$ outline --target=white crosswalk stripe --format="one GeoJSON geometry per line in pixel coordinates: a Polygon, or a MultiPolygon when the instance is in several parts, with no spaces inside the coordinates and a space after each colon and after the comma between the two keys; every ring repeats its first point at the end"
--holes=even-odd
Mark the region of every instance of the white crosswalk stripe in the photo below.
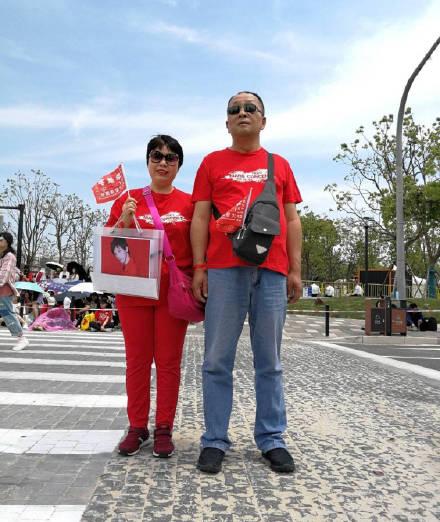
{"type": "MultiPolygon", "coordinates": [[[[0,480],[1,484],[17,483],[20,494],[9,498],[7,488],[0,495],[0,520],[16,521],[23,520],[79,521],[94,487],[94,478],[101,474],[105,463],[123,435],[126,425],[125,356],[122,332],[93,333],[74,331],[48,332],[24,332],[30,343],[25,350],[15,353],[11,349],[15,342],[6,329],[0,328],[0,480]],[[46,498],[42,506],[37,491],[42,484],[46,495],[51,495],[50,473],[34,474],[32,464],[40,461],[45,458],[49,469],[56,469],[66,483],[62,494],[53,493],[51,502],[46,498]],[[20,479],[19,474],[29,467],[27,480],[20,479]],[[26,505],[19,504],[16,499],[22,495],[26,500],[26,505]],[[80,482],[79,476],[84,476],[87,487],[80,482]],[[110,411],[119,412],[117,419],[110,411]],[[41,371],[43,365],[48,371],[41,371]]],[[[64,486],[62,481],[57,487],[64,486]]]]}
{"type": "Polygon", "coordinates": [[[124,383],[126,377],[117,375],[106,375],[84,374],[45,372],[0,371],[0,379],[23,380],[53,381],[66,382],[105,383],[124,383]]]}
{"type": "Polygon", "coordinates": [[[126,399],[125,395],[94,395],[72,394],[27,393],[0,392],[0,405],[10,404],[11,405],[58,406],[89,408],[120,408],[126,406],[126,399]]]}
{"type": "MultiPolygon", "coordinates": [[[[116,367],[125,368],[125,362],[103,361],[92,361],[86,360],[82,361],[67,359],[30,359],[23,357],[0,357],[0,363],[4,364],[7,363],[14,364],[39,365],[49,365],[51,366],[56,365],[79,366],[97,366],[101,367],[105,366],[110,367],[116,367]]],[[[24,354],[20,351],[20,355],[24,354]]]]}

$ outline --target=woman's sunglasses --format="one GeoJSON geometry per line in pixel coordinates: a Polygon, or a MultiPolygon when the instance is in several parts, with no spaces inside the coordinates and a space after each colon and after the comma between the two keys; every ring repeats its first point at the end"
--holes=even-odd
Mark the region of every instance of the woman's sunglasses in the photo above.
{"type": "Polygon", "coordinates": [[[227,108],[227,113],[230,115],[235,115],[239,114],[239,113],[242,107],[244,111],[244,112],[253,114],[257,111],[263,114],[263,112],[253,103],[245,103],[242,105],[233,105],[227,108]]]}
{"type": "Polygon", "coordinates": [[[179,162],[179,158],[178,154],[174,153],[170,153],[164,154],[157,150],[153,150],[155,151],[150,152],[149,156],[150,160],[154,163],[160,163],[164,158],[166,162],[166,163],[170,165],[174,165],[179,162]]]}

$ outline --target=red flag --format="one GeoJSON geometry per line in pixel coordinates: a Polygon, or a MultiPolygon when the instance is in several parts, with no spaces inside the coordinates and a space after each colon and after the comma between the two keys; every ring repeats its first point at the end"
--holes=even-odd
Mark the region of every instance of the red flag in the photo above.
{"type": "Polygon", "coordinates": [[[241,227],[244,221],[246,214],[250,197],[252,192],[252,188],[248,195],[246,196],[219,218],[216,222],[216,228],[220,231],[226,233],[233,233],[241,227]]]}
{"type": "Polygon", "coordinates": [[[126,184],[122,163],[116,169],[102,177],[92,188],[94,195],[97,204],[104,203],[117,199],[126,189],[126,184]]]}

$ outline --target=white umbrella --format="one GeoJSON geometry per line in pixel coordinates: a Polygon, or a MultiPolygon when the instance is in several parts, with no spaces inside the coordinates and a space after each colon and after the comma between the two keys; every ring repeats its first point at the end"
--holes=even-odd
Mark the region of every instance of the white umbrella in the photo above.
{"type": "Polygon", "coordinates": [[[68,288],[69,293],[94,293],[94,292],[98,293],[102,293],[95,290],[92,282],[81,282],[68,288]]]}
{"type": "Polygon", "coordinates": [[[63,265],[57,262],[53,261],[48,261],[47,263],[46,261],[46,266],[51,269],[54,270],[61,270],[63,269],[63,265]]]}

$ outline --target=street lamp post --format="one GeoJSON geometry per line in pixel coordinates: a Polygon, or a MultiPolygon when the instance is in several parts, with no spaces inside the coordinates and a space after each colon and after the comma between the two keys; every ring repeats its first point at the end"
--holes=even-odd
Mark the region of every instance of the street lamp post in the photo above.
{"type": "Polygon", "coordinates": [[[374,221],[374,219],[368,217],[364,217],[364,229],[365,233],[364,246],[364,261],[365,283],[365,297],[369,297],[369,227],[369,223],[374,221]]]}
{"type": "Polygon", "coordinates": [[[19,212],[18,230],[17,237],[17,267],[21,269],[22,251],[23,232],[24,216],[25,206],[22,202],[16,206],[0,206],[0,209],[18,210],[19,212]]]}
{"type": "Polygon", "coordinates": [[[396,289],[400,299],[405,300],[406,296],[405,261],[404,238],[404,214],[403,209],[404,205],[403,198],[404,194],[403,179],[402,139],[403,119],[407,97],[410,89],[416,77],[435,50],[440,43],[440,36],[434,43],[428,52],[409,78],[404,90],[400,103],[397,122],[396,141],[396,289]]]}
{"type": "Polygon", "coordinates": [[[365,258],[364,262],[365,282],[365,297],[369,297],[369,267],[368,262],[369,244],[368,240],[369,240],[368,234],[369,228],[368,220],[367,219],[364,223],[365,235],[365,253],[364,251],[365,258]]]}

